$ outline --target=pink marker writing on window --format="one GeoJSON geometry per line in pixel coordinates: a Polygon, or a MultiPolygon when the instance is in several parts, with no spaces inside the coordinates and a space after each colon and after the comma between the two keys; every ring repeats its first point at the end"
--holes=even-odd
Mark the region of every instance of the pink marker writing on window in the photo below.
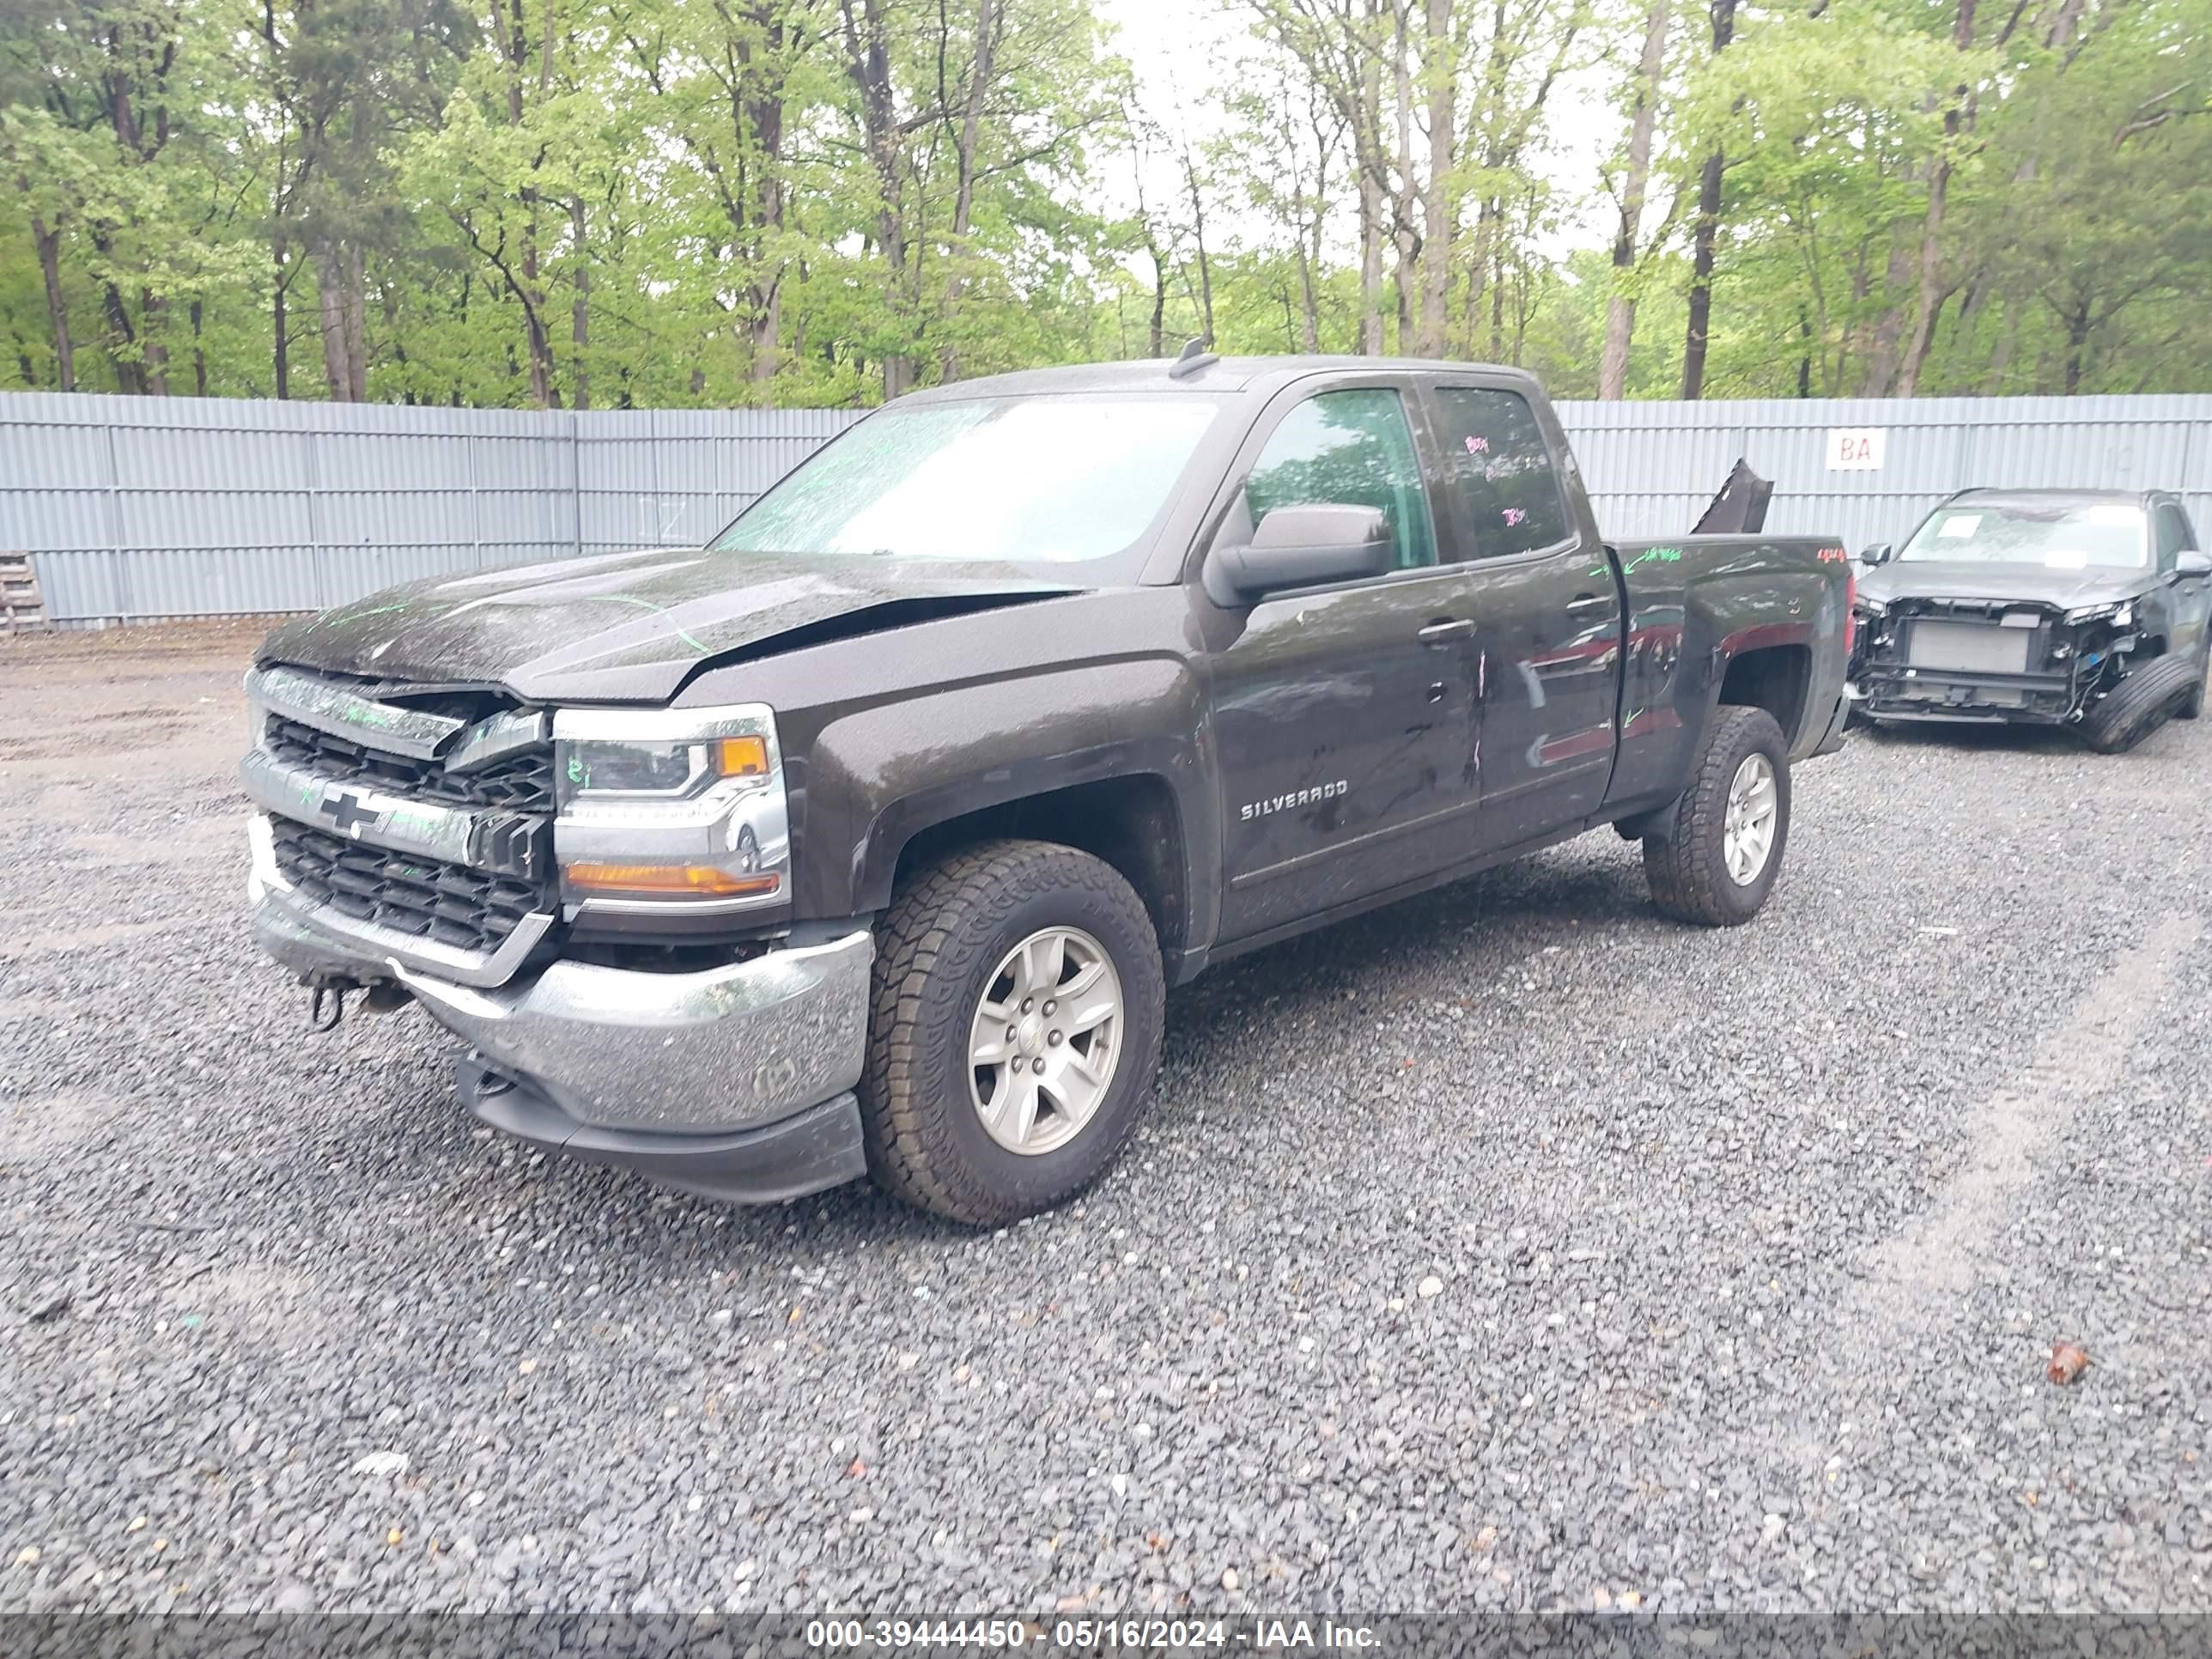
{"type": "Polygon", "coordinates": [[[1510,526],[1518,526],[1523,522],[1527,515],[1525,510],[1518,508],[1506,508],[1502,511],[1504,522],[1510,526]]]}
{"type": "Polygon", "coordinates": [[[1486,453],[1489,450],[1489,443],[1487,438],[1480,435],[1468,435],[1465,440],[1465,447],[1469,453],[1486,453]]]}

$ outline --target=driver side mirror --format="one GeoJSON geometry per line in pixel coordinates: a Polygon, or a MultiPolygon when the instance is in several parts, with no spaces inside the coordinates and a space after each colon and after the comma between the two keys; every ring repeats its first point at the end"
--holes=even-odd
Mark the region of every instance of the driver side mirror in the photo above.
{"type": "Polygon", "coordinates": [[[2178,552],[2173,574],[2178,578],[2212,576],[2212,555],[2200,550],[2188,549],[2178,552]]]}
{"type": "Polygon", "coordinates": [[[1860,562],[1870,568],[1876,567],[1892,561],[1894,550],[1892,544],[1884,543],[1872,545],[1865,549],[1860,556],[1860,562]]]}
{"type": "Polygon", "coordinates": [[[1267,514],[1249,544],[1216,549],[1206,560],[1201,578],[1208,596],[1223,606],[1233,606],[1277,591],[1379,576],[1392,569],[1395,553],[1395,538],[1384,513],[1375,507],[1343,504],[1284,505],[1267,514]]]}

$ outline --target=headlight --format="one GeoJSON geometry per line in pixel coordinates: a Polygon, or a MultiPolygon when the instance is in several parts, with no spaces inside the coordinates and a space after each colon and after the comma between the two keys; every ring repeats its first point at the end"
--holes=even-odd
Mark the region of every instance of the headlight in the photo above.
{"type": "Polygon", "coordinates": [[[757,703],[693,711],[560,710],[554,714],[555,759],[559,811],[554,828],[556,858],[562,866],[564,896],[574,908],[600,913],[693,916],[773,907],[787,900],[788,854],[787,805],[773,712],[757,703]]]}
{"type": "Polygon", "coordinates": [[[2109,620],[2117,628],[2125,628],[2132,624],[2132,606],[2130,602],[2117,602],[2077,608],[2068,611],[2065,617],[2066,623],[2074,623],[2100,620],[2109,620]]]}
{"type": "Polygon", "coordinates": [[[696,743],[655,743],[580,740],[560,744],[558,791],[562,802],[587,796],[685,799],[696,795],[719,778],[765,778],[769,769],[765,739],[757,735],[744,735],[696,743]]]}

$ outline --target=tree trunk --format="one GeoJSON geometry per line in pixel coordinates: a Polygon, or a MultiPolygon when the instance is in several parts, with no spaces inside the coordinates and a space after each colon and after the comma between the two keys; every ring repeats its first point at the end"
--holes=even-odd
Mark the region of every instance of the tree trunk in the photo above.
{"type": "Polygon", "coordinates": [[[363,256],[358,247],[322,241],[315,248],[319,305],[326,382],[331,401],[356,404],[366,400],[365,276],[363,256]]]}
{"type": "MultiPolygon", "coordinates": [[[[864,137],[880,194],[876,212],[876,240],[885,264],[885,295],[892,319],[909,314],[905,289],[907,251],[901,160],[884,0],[840,0],[849,76],[860,94],[864,137]]],[[[883,381],[886,400],[902,395],[912,385],[912,359],[904,353],[892,353],[883,360],[883,381]]]]}
{"type": "Polygon", "coordinates": [[[170,394],[167,376],[169,353],[161,334],[169,310],[166,298],[147,290],[141,295],[141,310],[146,324],[142,337],[147,388],[150,395],[165,396],[170,394]]]}
{"type": "MultiPolygon", "coordinates": [[[[956,147],[957,180],[951,233],[951,271],[946,285],[944,314],[948,327],[953,325],[965,283],[966,240],[970,229],[983,106],[993,77],[999,22],[997,0],[976,0],[975,52],[961,127],[956,147]]],[[[940,356],[941,380],[949,383],[961,378],[957,346],[948,346],[940,356]]]]}
{"type": "Polygon", "coordinates": [[[1446,355],[1454,197],[1449,183],[1453,161],[1456,70],[1450,33],[1451,0],[1427,0],[1424,70],[1427,79],[1429,126],[1428,183],[1425,210],[1422,256],[1421,328],[1415,349],[1420,356],[1437,358],[1446,355]]]}
{"type": "Polygon", "coordinates": [[[1161,357],[1164,351],[1164,324],[1168,288],[1168,277],[1164,261],[1158,249],[1152,246],[1149,250],[1155,269],[1153,300],[1150,320],[1148,356],[1156,359],[1161,357]]]}
{"type": "Polygon", "coordinates": [[[569,205],[575,264],[572,278],[573,291],[571,340],[573,348],[571,407],[580,411],[590,407],[589,379],[586,349],[589,343],[590,292],[589,261],[586,256],[586,225],[583,202],[580,198],[572,198],[569,205]]]}
{"type": "Polygon", "coordinates": [[[2084,374],[2087,342],[2091,327],[2091,313],[2088,301],[2081,299],[2067,317],[2067,349],[2064,362],[2064,393],[2069,396],[2078,394],[2084,374]]]}
{"type": "MultiPolygon", "coordinates": [[[[1361,252],[1359,350],[1363,355],[1381,356],[1384,349],[1381,302],[1382,283],[1382,195],[1380,149],[1381,62],[1378,56],[1368,52],[1363,64],[1358,122],[1354,132],[1355,155],[1360,173],[1359,233],[1361,252]]],[[[1383,0],[1369,0],[1367,13],[1370,19],[1379,16],[1383,0]]]]}
{"type": "MultiPolygon", "coordinates": [[[[113,339],[122,349],[112,354],[118,391],[126,395],[146,395],[150,389],[145,362],[136,349],[139,338],[121,294],[112,281],[102,284],[104,313],[113,339]]],[[[105,257],[109,252],[104,238],[95,232],[94,243],[105,257]]]]}
{"type": "Polygon", "coordinates": [[[1206,226],[1201,194],[1192,155],[1186,145],[1183,153],[1186,176],[1192,207],[1194,243],[1200,282],[1201,332],[1209,348],[1213,343],[1215,335],[1213,306],[1209,257],[1206,238],[1206,226]]]}
{"type": "Polygon", "coordinates": [[[1621,285],[1636,267],[1641,219],[1649,179],[1650,163],[1670,14],[1670,0],[1655,0],[1648,15],[1632,114],[1619,227],[1612,258],[1616,285],[1609,299],[1597,394],[1602,400],[1618,400],[1625,397],[1637,301],[1621,285]]]}
{"type": "Polygon", "coordinates": [[[1887,398],[1893,394],[1899,367],[1904,313],[1896,298],[1911,274],[1911,253],[1905,239],[1893,229],[1882,290],[1885,301],[1881,319],[1874,331],[1868,356],[1868,370],[1861,395],[1872,398],[1887,398]]]}
{"type": "Polygon", "coordinates": [[[66,300],[59,270],[59,230],[50,228],[41,216],[33,215],[31,221],[43,281],[49,321],[55,343],[58,389],[64,392],[76,391],[73,343],[70,329],[66,300]]]}
{"type": "Polygon", "coordinates": [[[1411,64],[1410,14],[1412,0],[1394,0],[1393,69],[1396,121],[1395,159],[1398,184],[1394,207],[1394,238],[1396,257],[1394,281],[1398,309],[1398,343],[1401,352],[1410,352],[1422,328],[1421,295],[1416,263],[1419,256],[1419,240],[1415,227],[1415,182],[1413,161],[1413,108],[1414,98],[1411,64]]]}
{"type": "Polygon", "coordinates": [[[1304,304],[1303,336],[1304,351],[1316,355],[1320,351],[1316,273],[1322,268],[1324,233],[1328,216],[1329,180],[1328,163],[1332,145],[1316,118],[1314,124],[1316,171],[1300,261],[1304,304]]]}
{"type": "MultiPolygon", "coordinates": [[[[785,220],[785,194],[782,161],[785,112],[783,71],[779,68],[761,95],[746,101],[747,115],[760,150],[759,184],[754,211],[757,234],[754,252],[757,276],[753,284],[748,374],[757,387],[772,384],[781,367],[781,307],[783,267],[780,240],[785,220]]],[[[784,23],[765,9],[754,15],[764,22],[768,54],[779,63],[787,44],[784,23]]]]}
{"type": "MultiPolygon", "coordinates": [[[[554,365],[544,313],[546,297],[540,282],[538,210],[542,198],[535,185],[524,185],[518,194],[525,210],[516,296],[524,311],[527,373],[532,404],[540,409],[555,407],[554,365]]],[[[524,72],[529,56],[523,0],[509,0],[508,37],[506,44],[507,110],[511,128],[524,125],[526,103],[524,72]]],[[[543,19],[537,89],[543,98],[551,79],[553,31],[550,17],[543,19]]]]}
{"type": "Polygon", "coordinates": [[[1702,398],[1710,329],[1711,289],[1724,164],[1724,156],[1717,149],[1706,157],[1700,179],[1699,209],[1693,235],[1692,283],[1688,296],[1688,311],[1680,398],[1693,401],[1702,398]]]}
{"type": "Polygon", "coordinates": [[[204,305],[202,299],[195,296],[189,304],[189,319],[193,343],[193,362],[195,395],[201,398],[208,397],[207,361],[203,339],[204,305]]]}
{"type": "MultiPolygon", "coordinates": [[[[1703,396],[1707,348],[1709,343],[1712,279],[1723,198],[1725,156],[1718,148],[1706,156],[1701,171],[1698,214],[1693,235],[1692,283],[1688,295],[1688,312],[1680,398],[1695,401],[1703,396]]],[[[1731,42],[1737,0],[1711,0],[1712,52],[1717,57],[1731,42]]]]}
{"type": "MultiPolygon", "coordinates": [[[[1937,314],[1948,293],[1942,283],[1940,234],[1945,217],[1948,183],[1952,173],[1951,149],[1960,132],[1972,124],[1973,94],[1970,85],[1963,83],[1955,88],[1953,103],[1944,116],[1944,148],[1932,171],[1918,261],[1917,302],[1912,334],[1905,352],[1897,395],[1912,397],[1933,341],[1937,314]]],[[[1972,50],[1977,0],[1957,0],[1953,41],[1962,53],[1972,50]]]]}
{"type": "Polygon", "coordinates": [[[280,235],[274,240],[273,252],[277,275],[274,286],[271,308],[274,394],[277,399],[287,399],[290,397],[288,300],[289,276],[287,262],[288,252],[285,239],[280,235]]]}
{"type": "Polygon", "coordinates": [[[1302,240],[1298,254],[1298,267],[1302,313],[1298,349],[1311,356],[1319,352],[1317,296],[1314,274],[1314,263],[1308,248],[1302,240]]]}

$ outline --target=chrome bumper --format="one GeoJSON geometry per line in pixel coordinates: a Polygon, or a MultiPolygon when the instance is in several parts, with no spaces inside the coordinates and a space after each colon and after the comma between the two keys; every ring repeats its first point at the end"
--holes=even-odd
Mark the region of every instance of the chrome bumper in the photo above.
{"type": "Polygon", "coordinates": [[[535,975],[490,991],[456,986],[401,968],[396,977],[435,1018],[473,1046],[492,1069],[523,1080],[582,1124],[601,1127],[696,1133],[757,1127],[852,1090],[861,1074],[873,938],[865,927],[823,944],[774,951],[748,962],[690,974],[660,974],[556,960],[535,975]]]}
{"type": "Polygon", "coordinates": [[[307,905],[257,872],[249,887],[253,928],[263,950],[300,975],[398,982],[434,1018],[474,1048],[486,1067],[521,1082],[583,1126],[698,1134],[754,1127],[830,1100],[853,1088],[861,1074],[873,937],[865,926],[823,943],[773,950],[750,961],[695,973],[659,973],[561,961],[514,978],[506,947],[489,963],[453,953],[477,982],[465,983],[422,964],[422,941],[393,933],[409,949],[386,948],[386,930],[307,905]]]}

